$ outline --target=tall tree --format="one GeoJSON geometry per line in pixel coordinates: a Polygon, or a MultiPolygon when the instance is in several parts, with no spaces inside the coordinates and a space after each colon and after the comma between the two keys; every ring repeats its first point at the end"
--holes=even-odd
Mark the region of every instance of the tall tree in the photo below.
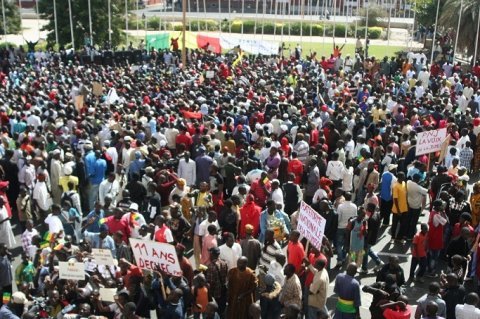
{"type": "MultiPolygon", "coordinates": [[[[18,34],[21,29],[21,23],[20,12],[16,2],[12,0],[4,0],[5,13],[7,34],[18,34]]],[[[2,7],[0,5],[0,20],[1,18],[0,27],[0,34],[4,34],[3,11],[2,7]]]]}
{"type": "MultiPolygon", "coordinates": [[[[109,39],[108,16],[108,0],[91,0],[91,8],[93,39],[94,44],[102,46],[109,39]]],[[[73,27],[76,48],[84,45],[89,33],[89,23],[88,0],[71,0],[73,27]]],[[[56,7],[58,31],[59,45],[64,45],[71,44],[70,20],[67,0],[56,0],[56,7]]],[[[122,28],[124,25],[124,0],[111,0],[112,45],[118,45],[122,38],[122,28]]],[[[47,19],[48,23],[42,29],[48,31],[47,42],[51,43],[55,43],[55,28],[53,0],[39,0],[39,10],[43,19],[47,19]]]]}
{"type": "Polygon", "coordinates": [[[443,26],[445,28],[451,28],[456,32],[458,25],[458,21],[460,14],[460,9],[462,12],[459,33],[457,51],[466,50],[470,54],[474,54],[476,40],[479,35],[477,32],[477,26],[480,8],[478,0],[446,0],[441,11],[439,21],[439,26],[443,26]]]}

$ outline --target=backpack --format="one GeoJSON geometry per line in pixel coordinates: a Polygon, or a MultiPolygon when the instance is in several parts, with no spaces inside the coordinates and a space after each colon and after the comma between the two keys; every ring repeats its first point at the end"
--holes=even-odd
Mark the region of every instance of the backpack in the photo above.
{"type": "Polygon", "coordinates": [[[73,193],[64,192],[61,198],[61,206],[64,206],[65,203],[69,203],[71,205],[69,206],[73,208],[75,207],[73,203],[73,197],[72,199],[73,193]]]}

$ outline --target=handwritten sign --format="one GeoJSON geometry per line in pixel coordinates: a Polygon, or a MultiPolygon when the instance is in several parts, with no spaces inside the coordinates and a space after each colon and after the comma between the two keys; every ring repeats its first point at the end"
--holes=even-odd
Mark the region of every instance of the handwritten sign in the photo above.
{"type": "Polygon", "coordinates": [[[304,236],[315,247],[320,250],[322,245],[326,222],[325,218],[324,218],[306,203],[302,201],[300,205],[299,217],[298,222],[297,229],[303,237],[304,236]]]}
{"type": "Polygon", "coordinates": [[[182,274],[175,248],[173,245],[151,241],[146,241],[130,238],[130,242],[136,262],[137,266],[143,269],[153,270],[155,271],[160,270],[174,276],[181,276],[182,274]]]}
{"type": "Polygon", "coordinates": [[[74,280],[85,280],[85,266],[83,263],[73,262],[59,262],[59,278],[61,279],[74,280]]]}
{"type": "Polygon", "coordinates": [[[428,131],[418,133],[417,137],[416,152],[415,156],[432,153],[436,152],[441,150],[442,145],[447,135],[447,129],[445,128],[436,130],[428,131]]]}
{"type": "Polygon", "coordinates": [[[118,291],[114,288],[108,288],[100,287],[99,291],[100,295],[102,301],[109,302],[115,302],[115,296],[117,292],[118,291]]]}
{"type": "Polygon", "coordinates": [[[209,79],[214,78],[215,72],[211,70],[207,70],[209,71],[206,71],[206,78],[209,79]]]}
{"type": "Polygon", "coordinates": [[[114,265],[114,263],[111,251],[107,249],[92,249],[92,255],[98,265],[108,265],[106,266],[114,265]]]}

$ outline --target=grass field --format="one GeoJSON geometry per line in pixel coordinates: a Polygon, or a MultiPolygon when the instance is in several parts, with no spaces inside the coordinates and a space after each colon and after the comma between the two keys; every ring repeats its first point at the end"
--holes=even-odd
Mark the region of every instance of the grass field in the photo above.
{"type": "MultiPolygon", "coordinates": [[[[317,52],[317,57],[325,56],[328,58],[333,51],[333,47],[328,38],[323,45],[323,42],[317,43],[307,42],[303,41],[302,46],[303,55],[307,56],[312,52],[317,52]]],[[[369,50],[369,56],[374,56],[377,58],[382,58],[385,56],[393,56],[397,52],[405,49],[405,47],[399,46],[375,45],[370,45],[369,50]]],[[[355,44],[346,44],[342,51],[342,55],[350,54],[353,57],[355,50],[355,44]]],[[[292,50],[293,50],[297,44],[297,42],[285,42],[285,45],[288,49],[289,45],[292,50]]]]}

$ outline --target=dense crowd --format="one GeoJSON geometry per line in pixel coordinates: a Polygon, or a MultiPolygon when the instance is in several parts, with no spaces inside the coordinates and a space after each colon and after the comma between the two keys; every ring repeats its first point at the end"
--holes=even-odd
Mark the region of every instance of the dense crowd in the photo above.
{"type": "Polygon", "coordinates": [[[73,54],[7,49],[1,52],[0,95],[1,142],[0,147],[0,289],[3,297],[0,318],[77,318],[104,317],[116,319],[157,318],[311,318],[360,318],[361,294],[357,274],[375,273],[377,283],[361,288],[372,295],[371,318],[409,318],[412,311],[407,295],[411,285],[420,285],[429,276],[427,294],[418,301],[415,318],[480,318],[477,290],[480,231],[480,183],[469,190],[468,183],[480,166],[480,67],[477,63],[467,72],[443,59],[429,66],[425,54],[412,52],[400,57],[344,57],[338,45],[330,58],[302,57],[300,46],[289,56],[249,56],[237,50],[225,56],[190,49],[187,66],[181,66],[177,52],[145,52],[150,60],[140,65],[109,65],[86,64],[73,54]],[[129,238],[174,245],[183,276],[173,276],[161,269],[141,269],[132,253],[129,238]],[[326,220],[322,247],[311,246],[297,229],[300,201],[304,201],[326,220]],[[396,256],[380,258],[374,248],[380,235],[388,232],[394,246],[410,247],[411,269],[406,275],[396,256]],[[417,133],[444,128],[448,133],[441,151],[416,156],[417,133]],[[60,279],[59,262],[85,263],[85,280],[60,279]],[[97,264],[91,249],[110,250],[114,265],[97,264]],[[334,306],[327,309],[329,281],[334,281],[334,306]],[[21,245],[21,261],[13,270],[13,252],[21,245]],[[114,287],[113,301],[103,292],[114,287]],[[474,285],[466,291],[463,282],[472,280],[474,285]],[[426,209],[428,223],[418,222],[426,209]],[[17,244],[12,226],[21,239],[17,244]]]}

